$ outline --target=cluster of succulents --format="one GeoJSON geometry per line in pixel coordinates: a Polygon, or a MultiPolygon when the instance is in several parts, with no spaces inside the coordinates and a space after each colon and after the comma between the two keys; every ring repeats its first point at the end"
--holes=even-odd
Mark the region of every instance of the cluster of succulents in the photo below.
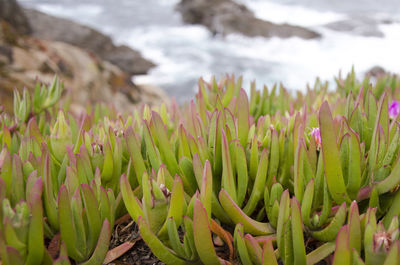
{"type": "Polygon", "coordinates": [[[214,77],[209,83],[201,79],[195,99],[180,107],[175,103],[155,107],[143,106],[132,113],[119,114],[112,108],[100,104],[88,107],[86,113],[77,116],[68,111],[68,104],[59,103],[63,85],[56,79],[50,86],[37,85],[33,94],[15,92],[14,115],[0,113],[0,256],[2,265],[27,264],[102,264],[108,252],[115,219],[128,213],[138,225],[141,237],[159,259],[166,264],[263,264],[375,264],[400,264],[399,216],[400,212],[400,103],[400,80],[394,75],[388,75],[372,82],[367,78],[360,83],[352,72],[345,78],[338,77],[336,90],[328,90],[328,84],[318,81],[304,92],[291,93],[281,86],[257,91],[255,83],[251,83],[249,96],[242,87],[242,80],[227,76],[218,82],[214,77]],[[51,256],[45,244],[60,234],[61,246],[57,257],[51,256]]]}

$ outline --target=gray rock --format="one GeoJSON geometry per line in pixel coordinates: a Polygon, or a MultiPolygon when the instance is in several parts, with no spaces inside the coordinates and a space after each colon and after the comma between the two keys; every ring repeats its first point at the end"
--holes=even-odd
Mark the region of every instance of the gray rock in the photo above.
{"type": "Polygon", "coordinates": [[[366,75],[371,77],[378,78],[383,76],[387,74],[388,73],[383,67],[379,66],[375,66],[371,68],[366,72],[366,75]]]}
{"type": "Polygon", "coordinates": [[[94,53],[104,60],[108,61],[116,65],[129,75],[136,75],[148,73],[149,69],[155,66],[153,63],[143,58],[140,53],[126,46],[118,46],[114,45],[111,38],[91,28],[74,22],[69,20],[48,15],[38,11],[29,9],[24,9],[25,13],[32,27],[32,35],[38,38],[68,43],[85,49],[94,53]]]}
{"type": "Polygon", "coordinates": [[[182,18],[185,23],[192,24],[200,24],[205,26],[214,34],[218,34],[227,35],[233,33],[239,33],[251,37],[261,36],[264,37],[279,37],[283,38],[298,37],[305,39],[311,39],[320,37],[320,34],[311,30],[302,27],[285,24],[276,24],[256,18],[252,12],[243,5],[237,3],[231,0],[182,0],[177,6],[177,10],[182,14],[182,18]]]}
{"type": "Polygon", "coordinates": [[[31,30],[29,23],[24,13],[20,7],[17,3],[16,0],[0,0],[0,21],[4,21],[10,25],[20,34],[28,34],[32,31],[31,30]]]}
{"type": "MultiPolygon", "coordinates": [[[[366,17],[353,17],[350,19],[342,20],[326,24],[325,26],[330,29],[341,32],[349,32],[349,33],[367,37],[384,37],[383,32],[379,30],[379,22],[374,19],[366,17]]],[[[383,24],[387,21],[382,21],[383,24]]]]}

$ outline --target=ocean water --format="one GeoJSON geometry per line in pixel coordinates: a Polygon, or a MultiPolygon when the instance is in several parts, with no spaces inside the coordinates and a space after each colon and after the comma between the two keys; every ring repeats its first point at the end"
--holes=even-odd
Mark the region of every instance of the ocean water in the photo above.
{"type": "Polygon", "coordinates": [[[353,65],[360,76],[373,66],[379,65],[390,71],[400,73],[400,2],[396,0],[355,0],[351,1],[343,0],[236,0],[251,8],[257,17],[277,23],[289,23],[309,28],[322,34],[322,38],[315,40],[304,40],[297,38],[282,39],[276,38],[250,38],[239,35],[230,35],[224,38],[219,36],[213,37],[204,26],[184,25],[179,14],[173,9],[179,0],[19,0],[24,5],[57,16],[67,18],[90,26],[112,36],[116,43],[126,44],[140,51],[144,56],[157,64],[147,75],[134,77],[136,82],[156,84],[166,90],[169,95],[176,97],[180,103],[194,95],[199,77],[209,78],[213,75],[220,76],[230,72],[244,77],[244,89],[248,88],[250,81],[256,80],[259,88],[264,84],[270,86],[279,81],[286,87],[293,90],[303,89],[318,76],[324,80],[333,81],[333,77],[341,71],[346,74],[353,65]],[[333,30],[329,25],[340,24],[345,31],[333,30]]]}

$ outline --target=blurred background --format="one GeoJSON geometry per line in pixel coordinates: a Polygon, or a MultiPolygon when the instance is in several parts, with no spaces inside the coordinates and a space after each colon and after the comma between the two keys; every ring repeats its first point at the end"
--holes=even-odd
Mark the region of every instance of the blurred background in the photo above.
{"type": "MultiPolygon", "coordinates": [[[[372,69],[372,75],[383,71],[400,72],[400,2],[396,0],[334,0],[170,0],[18,0],[19,4],[24,8],[37,10],[46,14],[70,20],[90,27],[111,37],[116,46],[120,45],[119,50],[109,51],[107,56],[99,56],[103,59],[119,66],[129,77],[133,75],[133,84],[138,87],[150,87],[153,94],[161,93],[154,88],[161,88],[168,96],[176,98],[180,103],[193,97],[199,76],[208,79],[213,75],[221,76],[227,73],[244,76],[244,87],[247,88],[250,81],[256,80],[259,88],[264,84],[270,86],[274,83],[281,82],[288,88],[294,90],[303,90],[308,82],[313,83],[317,76],[324,80],[333,81],[333,77],[341,71],[346,75],[354,65],[356,72],[362,76],[372,69]],[[141,58],[121,65],[117,63],[126,60],[124,50],[128,47],[137,51],[141,58]],[[131,64],[138,65],[133,72],[131,64]]],[[[90,44],[95,48],[75,43],[74,27],[68,24],[62,24],[54,29],[55,22],[41,18],[39,14],[30,12],[27,17],[30,22],[31,34],[37,38],[68,42],[92,51],[98,55],[96,45],[103,42],[97,40],[90,44]]],[[[85,37],[85,42],[90,42],[91,35],[85,37]]],[[[131,92],[119,89],[123,95],[131,92]]]]}

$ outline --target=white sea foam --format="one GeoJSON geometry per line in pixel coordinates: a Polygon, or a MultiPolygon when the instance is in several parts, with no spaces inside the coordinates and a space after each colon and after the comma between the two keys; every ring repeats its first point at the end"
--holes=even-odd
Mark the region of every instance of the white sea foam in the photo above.
{"type": "MultiPolygon", "coordinates": [[[[304,40],[297,38],[281,39],[249,38],[239,35],[230,35],[225,38],[212,36],[207,29],[201,26],[190,26],[177,23],[167,24],[160,22],[151,23],[145,26],[141,25],[135,25],[121,29],[115,25],[98,25],[102,31],[111,32],[117,42],[127,44],[140,51],[146,57],[155,62],[158,66],[151,70],[148,76],[140,78],[144,81],[151,82],[164,88],[172,88],[169,92],[174,94],[173,87],[195,85],[197,79],[201,76],[209,77],[213,74],[219,76],[229,72],[244,76],[245,88],[251,80],[257,80],[258,87],[265,83],[270,86],[276,82],[281,82],[290,89],[304,89],[307,82],[313,82],[317,76],[325,80],[333,80],[333,76],[337,75],[340,69],[344,73],[348,72],[353,65],[358,72],[362,73],[375,65],[379,65],[390,71],[400,72],[400,61],[397,56],[400,45],[400,24],[396,23],[379,25],[379,29],[384,33],[384,38],[359,36],[346,32],[333,31],[320,25],[346,18],[346,15],[330,12],[321,12],[297,6],[287,6],[269,2],[245,0],[246,4],[260,17],[278,23],[288,22],[292,24],[306,26],[322,34],[322,38],[315,40],[304,40]]],[[[102,9],[94,6],[85,10],[79,7],[75,10],[62,10],[56,5],[47,4],[54,7],[36,6],[43,11],[73,18],[81,22],[84,18],[92,25],[96,23],[97,16],[101,16],[102,9]],[[91,13],[85,16],[86,12],[91,13]]],[[[163,0],[157,8],[161,9],[164,17],[172,14],[174,0],[163,0]]],[[[180,91],[175,93],[179,96],[180,91]]]]}
{"type": "Polygon", "coordinates": [[[288,23],[297,25],[302,26],[311,26],[320,25],[344,19],[348,16],[345,15],[328,11],[323,12],[310,9],[302,6],[277,4],[278,3],[261,0],[236,0],[236,2],[242,3],[246,5],[249,9],[253,11],[256,17],[276,23],[288,23]]]}

